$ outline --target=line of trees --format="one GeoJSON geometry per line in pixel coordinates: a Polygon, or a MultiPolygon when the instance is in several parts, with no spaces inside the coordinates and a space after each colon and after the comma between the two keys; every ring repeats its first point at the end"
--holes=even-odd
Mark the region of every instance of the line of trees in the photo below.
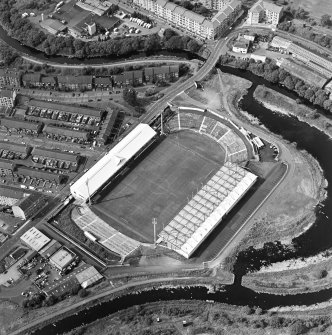
{"type": "Polygon", "coordinates": [[[239,59],[229,55],[223,55],[220,59],[221,64],[227,64],[243,70],[248,70],[272,83],[285,85],[287,89],[294,91],[301,97],[311,102],[312,103],[321,107],[332,113],[332,100],[330,100],[327,92],[321,88],[309,85],[302,80],[294,76],[283,69],[278,67],[271,59],[267,59],[265,63],[259,62],[255,62],[255,60],[239,59]]]}
{"type": "Polygon", "coordinates": [[[175,32],[167,34],[162,38],[157,34],[153,34],[144,36],[115,37],[115,38],[102,41],[89,41],[87,42],[69,37],[57,36],[46,34],[33,24],[26,18],[22,18],[18,10],[15,6],[15,0],[2,0],[0,3],[0,21],[2,25],[11,35],[14,38],[26,45],[43,50],[46,54],[51,55],[62,54],[81,58],[112,55],[121,56],[133,54],[138,51],[149,52],[159,50],[163,48],[168,49],[173,49],[188,50],[192,52],[198,52],[200,45],[196,41],[187,36],[178,36],[175,32]]]}

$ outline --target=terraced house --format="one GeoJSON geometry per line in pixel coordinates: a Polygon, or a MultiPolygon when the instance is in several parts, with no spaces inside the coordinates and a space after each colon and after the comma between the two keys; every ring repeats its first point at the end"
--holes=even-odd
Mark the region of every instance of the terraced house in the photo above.
{"type": "Polygon", "coordinates": [[[196,37],[203,39],[209,39],[213,40],[223,34],[234,21],[241,8],[241,2],[237,0],[229,1],[211,1],[210,6],[214,9],[220,10],[218,12],[211,20],[166,0],[133,0],[134,4],[135,4],[153,13],[157,16],[167,21],[176,25],[177,27],[182,28],[196,37]]]}
{"type": "Polygon", "coordinates": [[[13,69],[13,70],[4,69],[0,69],[0,86],[3,87],[8,87],[6,86],[15,87],[19,87],[20,85],[20,76],[18,72],[13,69]]]}

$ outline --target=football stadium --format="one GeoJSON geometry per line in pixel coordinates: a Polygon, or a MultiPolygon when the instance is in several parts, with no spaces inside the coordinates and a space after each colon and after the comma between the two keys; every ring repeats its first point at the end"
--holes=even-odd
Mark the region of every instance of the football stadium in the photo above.
{"type": "Polygon", "coordinates": [[[190,258],[222,220],[247,193],[256,182],[257,176],[243,167],[251,157],[253,152],[251,144],[235,124],[211,111],[190,107],[171,108],[149,124],[140,124],[127,135],[88,171],[71,186],[71,194],[83,204],[77,209],[74,220],[81,229],[91,234],[100,243],[119,255],[124,259],[142,244],[156,243],[173,250],[186,258],[190,258]]]}

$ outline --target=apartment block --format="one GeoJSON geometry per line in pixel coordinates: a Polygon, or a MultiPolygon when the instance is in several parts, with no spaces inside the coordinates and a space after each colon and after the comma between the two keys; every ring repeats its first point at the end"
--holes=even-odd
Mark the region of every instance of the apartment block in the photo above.
{"type": "Polygon", "coordinates": [[[263,0],[260,0],[257,2],[249,9],[247,23],[252,25],[253,24],[263,23],[264,22],[270,24],[277,25],[279,22],[281,14],[283,8],[282,7],[263,0]]]}
{"type": "Polygon", "coordinates": [[[210,20],[203,16],[195,13],[180,6],[165,0],[133,0],[134,4],[135,4],[153,13],[157,16],[181,28],[183,28],[197,37],[204,39],[214,39],[226,31],[227,28],[233,23],[241,8],[241,2],[237,0],[229,1],[224,1],[210,2],[214,9],[220,9],[216,15],[210,20]],[[219,7],[217,8],[217,3],[219,7]]]}

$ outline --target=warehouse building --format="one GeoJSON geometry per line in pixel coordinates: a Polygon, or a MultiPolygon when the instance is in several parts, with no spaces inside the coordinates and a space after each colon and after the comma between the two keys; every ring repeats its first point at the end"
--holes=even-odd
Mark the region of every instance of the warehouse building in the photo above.
{"type": "Polygon", "coordinates": [[[95,284],[99,282],[103,277],[93,266],[89,266],[82,271],[76,274],[76,277],[78,281],[82,288],[86,288],[95,284]]]}
{"type": "Polygon", "coordinates": [[[52,19],[46,19],[40,23],[41,27],[45,29],[51,34],[55,35],[65,31],[68,28],[60,22],[60,21],[52,19]]]}
{"type": "Polygon", "coordinates": [[[49,258],[49,263],[60,271],[65,271],[68,266],[75,260],[76,256],[76,254],[65,247],[62,247],[49,258]]]}
{"type": "Polygon", "coordinates": [[[31,217],[35,214],[45,205],[46,201],[46,199],[42,196],[39,194],[33,193],[26,197],[25,197],[20,200],[12,206],[13,213],[15,217],[25,220],[31,217]]]}
{"type": "Polygon", "coordinates": [[[33,250],[37,251],[41,250],[44,246],[50,242],[50,238],[49,238],[36,228],[34,226],[30,229],[21,236],[21,241],[27,245],[27,246],[33,250]]]}
{"type": "Polygon", "coordinates": [[[121,170],[131,159],[135,159],[148,145],[152,143],[152,139],[156,136],[156,132],[147,124],[143,124],[141,123],[126,136],[102,158],[81,177],[72,185],[70,189],[72,194],[75,198],[84,201],[88,201],[89,197],[95,194],[104,184],[108,182],[110,178],[115,177],[121,170]]]}
{"type": "Polygon", "coordinates": [[[53,240],[49,243],[39,251],[39,254],[44,258],[48,259],[56,252],[62,247],[61,243],[54,239],[51,239],[53,240]]]}

